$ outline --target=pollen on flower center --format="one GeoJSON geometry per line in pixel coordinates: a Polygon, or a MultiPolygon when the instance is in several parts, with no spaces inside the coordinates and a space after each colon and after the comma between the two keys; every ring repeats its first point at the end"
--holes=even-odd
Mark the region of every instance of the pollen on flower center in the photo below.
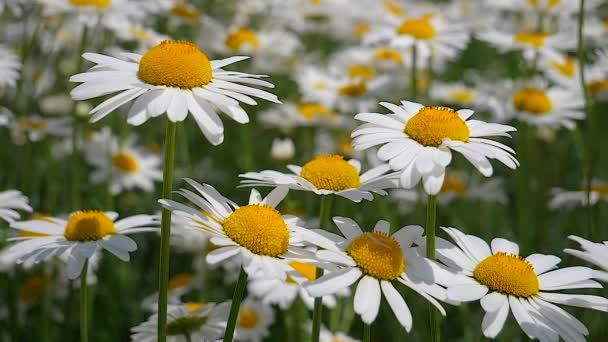
{"type": "Polygon", "coordinates": [[[95,241],[103,239],[107,235],[115,234],[116,232],[115,226],[111,218],[109,217],[103,212],[95,210],[88,210],[86,211],[80,211],[72,213],[67,223],[64,234],[65,238],[70,241],[95,241]]]}
{"type": "Polygon", "coordinates": [[[375,232],[366,232],[355,238],[347,248],[346,251],[353,259],[359,268],[366,274],[381,280],[393,280],[399,277],[405,270],[405,260],[399,243],[393,238],[383,233],[374,231],[375,232]]]}
{"type": "Polygon", "coordinates": [[[362,79],[368,81],[374,79],[375,75],[375,74],[374,70],[373,70],[367,66],[360,64],[352,64],[348,69],[348,73],[349,77],[362,79]]]}
{"type": "Polygon", "coordinates": [[[361,81],[357,81],[357,82],[348,83],[342,86],[338,89],[338,93],[342,96],[353,97],[357,97],[362,95],[366,93],[367,89],[367,87],[366,83],[361,81]]]}
{"type": "Polygon", "coordinates": [[[130,153],[120,152],[112,156],[112,164],[118,169],[122,171],[127,173],[131,173],[137,171],[139,167],[137,161],[130,153]]]}
{"type": "MultiPolygon", "coordinates": [[[[166,328],[166,332],[167,336],[183,336],[190,335],[194,332],[198,331],[207,321],[207,317],[200,316],[196,315],[189,315],[185,316],[179,317],[167,323],[166,328]]],[[[193,310],[190,304],[187,304],[191,312],[203,306],[201,304],[193,310]]]]}
{"type": "Polygon", "coordinates": [[[148,84],[182,88],[183,89],[190,89],[208,84],[212,79],[212,69],[210,61],[204,53],[200,51],[197,45],[191,42],[185,41],[179,41],[165,40],[145,53],[140,60],[138,75],[141,80],[148,84]]]}
{"type": "Polygon", "coordinates": [[[522,90],[515,94],[512,101],[514,107],[518,110],[527,112],[532,114],[539,115],[544,115],[550,112],[552,108],[552,103],[550,99],[547,94],[543,91],[539,89],[535,88],[528,88],[522,90]]]}
{"type": "Polygon", "coordinates": [[[408,121],[404,130],[407,135],[421,144],[425,146],[440,146],[445,138],[466,142],[468,141],[470,133],[467,125],[457,112],[450,108],[444,107],[424,107],[408,121]]]}
{"type": "Polygon", "coordinates": [[[492,290],[511,295],[522,297],[529,297],[535,295],[539,292],[539,281],[532,265],[526,260],[518,255],[503,252],[499,252],[494,255],[488,257],[480,262],[475,269],[473,273],[474,278],[482,284],[487,286],[492,290]]]}
{"type": "Polygon", "coordinates": [[[92,6],[100,8],[106,8],[110,6],[112,1],[110,0],[69,0],[70,3],[75,6],[92,6]]]}
{"type": "Polygon", "coordinates": [[[309,103],[302,103],[298,105],[298,109],[300,113],[303,117],[309,121],[313,121],[317,117],[323,117],[334,118],[335,114],[332,110],[327,107],[315,102],[311,102],[309,103]]]}
{"type": "Polygon", "coordinates": [[[397,32],[400,35],[408,35],[420,40],[429,40],[435,38],[437,33],[434,27],[430,22],[428,17],[425,17],[417,19],[410,19],[406,20],[398,27],[397,32]]]}
{"type": "Polygon", "coordinates": [[[361,183],[358,170],[351,164],[344,160],[343,156],[335,155],[319,155],[304,165],[300,173],[301,177],[307,180],[311,183],[318,189],[336,191],[340,191],[353,188],[357,188],[361,183]]]}
{"type": "MultiPolygon", "coordinates": [[[[316,266],[309,264],[296,261],[291,261],[293,262],[289,262],[289,264],[292,268],[309,281],[314,281],[316,278],[316,266]]],[[[291,283],[296,283],[296,282],[292,277],[288,276],[286,282],[291,283]]]]}
{"type": "Polygon", "coordinates": [[[238,326],[247,329],[251,329],[256,327],[258,323],[258,319],[259,320],[257,315],[255,311],[248,309],[244,308],[240,310],[238,320],[238,326]]]}
{"type": "Polygon", "coordinates": [[[235,52],[240,51],[247,44],[250,48],[257,49],[259,46],[259,41],[254,31],[247,28],[240,28],[233,32],[226,37],[225,41],[225,45],[230,49],[235,52]]]}
{"type": "Polygon", "coordinates": [[[232,240],[256,254],[276,257],[287,252],[289,243],[290,234],[286,224],[278,210],[268,205],[254,204],[250,204],[237,209],[229,216],[224,221],[223,226],[225,234],[232,240]]]}
{"type": "Polygon", "coordinates": [[[549,36],[549,33],[519,33],[514,36],[514,41],[519,43],[528,44],[533,46],[536,48],[540,48],[544,46],[544,44],[545,38],[549,36]]]}

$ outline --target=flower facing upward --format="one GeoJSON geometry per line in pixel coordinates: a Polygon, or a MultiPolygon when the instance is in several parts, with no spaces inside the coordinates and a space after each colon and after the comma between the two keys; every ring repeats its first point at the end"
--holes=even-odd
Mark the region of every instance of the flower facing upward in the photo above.
{"type": "Polygon", "coordinates": [[[185,120],[189,112],[207,139],[215,146],[223,141],[223,125],[217,113],[217,108],[239,123],[248,123],[249,117],[241,107],[238,101],[253,105],[258,104],[251,96],[279,103],[277,97],[270,93],[246,85],[255,85],[272,88],[273,84],[259,79],[266,76],[226,71],[222,67],[249,58],[241,56],[236,56],[221,60],[209,60],[196,44],[186,41],[165,40],[142,55],[127,53],[122,54],[123,59],[86,52],[82,57],[97,64],[87,72],[71,76],[70,82],[83,82],[70,93],[75,100],[84,100],[117,92],[121,93],[106,100],[91,111],[91,121],[96,122],[124,104],[136,100],[129,110],[128,123],[135,125],[141,125],[150,118],[166,113],[169,119],[174,122],[185,120]]]}
{"type": "Polygon", "coordinates": [[[417,103],[402,101],[402,106],[386,103],[379,103],[394,113],[386,115],[375,113],[360,113],[354,119],[366,122],[352,132],[354,150],[363,150],[378,145],[383,145],[378,151],[378,156],[382,161],[387,161],[392,169],[401,172],[401,185],[405,188],[412,188],[422,179],[426,193],[435,195],[440,191],[445,177],[445,170],[451,161],[451,150],[459,152],[477,168],[486,178],[492,175],[493,169],[488,159],[497,159],[513,170],[518,166],[518,161],[511,155],[515,152],[506,145],[484,138],[490,136],[509,136],[507,132],[515,131],[514,127],[475,120],[468,120],[474,111],[464,109],[457,111],[447,107],[423,106],[417,103]]]}

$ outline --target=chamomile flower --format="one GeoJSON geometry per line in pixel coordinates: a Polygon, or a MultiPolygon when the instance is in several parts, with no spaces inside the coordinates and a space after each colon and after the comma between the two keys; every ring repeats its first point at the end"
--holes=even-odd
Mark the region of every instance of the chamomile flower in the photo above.
{"type": "Polygon", "coordinates": [[[327,329],[322,327],[320,334],[319,341],[322,342],[360,342],[360,340],[355,339],[345,333],[341,332],[339,332],[333,333],[327,329]]]}
{"type": "Polygon", "coordinates": [[[265,127],[277,127],[286,130],[302,127],[317,127],[334,128],[345,127],[347,123],[346,117],[338,114],[329,107],[317,102],[304,102],[296,103],[288,102],[265,111],[259,114],[259,120],[265,127]]]}
{"type": "Polygon", "coordinates": [[[158,221],[157,216],[143,215],[136,215],[115,221],[118,217],[117,213],[91,210],[73,212],[67,220],[53,217],[11,223],[11,228],[32,232],[26,236],[8,239],[15,242],[5,252],[8,259],[15,258],[18,263],[37,262],[43,261],[55,256],[68,255],[67,260],[68,269],[67,273],[69,279],[76,279],[80,274],[85,261],[93,255],[98,248],[104,249],[124,261],[129,261],[129,253],[137,250],[137,245],[127,234],[152,231],[157,231],[158,221]]]}
{"type": "Polygon", "coordinates": [[[241,186],[266,186],[275,187],[286,186],[293,190],[308,191],[313,192],[318,195],[328,195],[333,194],[358,202],[364,199],[369,201],[373,200],[373,194],[386,195],[385,189],[396,187],[396,182],[388,175],[384,175],[389,169],[388,165],[384,164],[376,167],[361,174],[361,165],[359,161],[353,159],[346,161],[342,155],[320,155],[302,166],[292,165],[286,167],[293,173],[282,173],[277,171],[269,170],[258,172],[249,172],[238,176],[246,180],[241,181],[241,186]]]}
{"type": "Polygon", "coordinates": [[[271,151],[271,156],[273,160],[278,161],[286,161],[292,159],[295,155],[295,145],[292,139],[288,138],[284,139],[276,138],[272,140],[271,151]]]}
{"type": "Polygon", "coordinates": [[[363,232],[356,222],[346,217],[334,217],[333,219],[344,237],[326,232],[324,236],[331,240],[330,244],[310,241],[325,249],[315,252],[318,259],[335,265],[339,268],[325,274],[317,280],[304,283],[304,286],[313,297],[318,297],[332,294],[343,288],[347,288],[357,283],[354,299],[354,310],[366,324],[371,324],[377,317],[383,295],[400,324],[409,332],[412,326],[412,315],[404,299],[393,284],[401,283],[419,294],[431,303],[445,316],[445,311],[435,298],[442,300],[446,298],[444,289],[434,283],[434,277],[430,261],[419,255],[412,243],[422,236],[423,230],[421,226],[406,226],[389,236],[389,223],[385,221],[378,221],[372,232],[363,232]]]}
{"type": "MultiPolygon", "coordinates": [[[[167,314],[166,332],[168,342],[203,341],[214,341],[220,339],[223,335],[228,317],[230,305],[226,303],[217,304],[213,303],[205,303],[189,302],[182,304],[169,306],[167,314]]],[[[154,314],[146,321],[136,326],[131,329],[131,341],[136,342],[143,342],[156,341],[158,325],[158,315],[154,314]]]]}
{"type": "Polygon", "coordinates": [[[473,110],[463,109],[458,111],[445,107],[424,106],[415,102],[402,101],[402,105],[398,106],[390,103],[379,103],[394,113],[386,115],[375,113],[359,113],[354,119],[366,122],[352,132],[354,150],[364,150],[377,145],[383,145],[378,151],[378,157],[383,161],[387,161],[392,169],[401,171],[400,181],[403,188],[412,188],[422,179],[426,194],[437,194],[443,185],[446,167],[450,164],[453,150],[460,153],[486,177],[492,176],[493,169],[488,159],[497,159],[508,167],[515,170],[519,162],[511,155],[515,152],[506,145],[486,138],[490,136],[509,136],[508,132],[515,131],[514,127],[468,119],[473,115],[473,110]]]}
{"type": "Polygon", "coordinates": [[[579,320],[556,305],[563,304],[608,312],[608,300],[599,296],[561,293],[555,291],[567,289],[588,288],[602,288],[601,284],[591,280],[593,273],[591,269],[584,267],[571,267],[556,269],[561,259],[553,255],[533,254],[525,258],[519,255],[519,246],[514,242],[500,238],[493,239],[490,246],[483,240],[475,236],[465,234],[453,228],[442,228],[452,239],[456,245],[442,239],[437,239],[437,258],[456,274],[438,272],[438,282],[446,287],[447,297],[452,300],[464,302],[480,300],[481,305],[486,313],[482,323],[483,334],[487,337],[494,338],[501,332],[510,311],[512,312],[519,326],[529,338],[544,341],[557,341],[560,337],[566,340],[583,340],[589,331],[579,320]]]}
{"type": "Polygon", "coordinates": [[[29,212],[33,211],[29,203],[29,199],[18,190],[8,190],[6,191],[0,191],[0,219],[11,223],[20,218],[20,213],[16,210],[21,210],[29,212]]]}
{"type": "Polygon", "coordinates": [[[67,15],[72,18],[76,19],[78,23],[92,27],[99,24],[111,29],[114,23],[122,21],[128,21],[134,18],[141,17],[142,12],[138,10],[137,3],[132,1],[124,0],[39,0],[44,6],[43,15],[51,17],[57,15],[67,15]]]}
{"type": "Polygon", "coordinates": [[[498,31],[494,29],[488,28],[477,34],[479,39],[495,46],[502,51],[521,51],[528,62],[533,62],[537,56],[551,60],[563,62],[565,57],[562,53],[575,47],[575,40],[571,32],[544,32],[538,33],[525,31],[513,33],[509,32],[498,31]]]}
{"type": "Polygon", "coordinates": [[[196,205],[199,210],[187,206],[176,201],[163,199],[158,200],[164,207],[172,211],[174,216],[181,218],[182,228],[212,235],[209,241],[218,247],[207,255],[207,262],[212,265],[232,260],[243,267],[247,274],[253,278],[260,277],[286,279],[286,273],[290,268],[285,259],[311,260],[311,253],[302,248],[302,234],[309,234],[308,229],[299,226],[297,217],[283,215],[275,208],[287,194],[288,188],[283,186],[275,188],[263,199],[258,191],[252,189],[249,200],[249,204],[241,207],[223,196],[207,183],[202,185],[190,179],[184,180],[198,192],[195,193],[187,189],[179,189],[178,193],[196,205]]]}
{"type": "Polygon", "coordinates": [[[591,205],[594,205],[601,201],[608,202],[608,182],[596,180],[592,182],[591,187],[587,192],[585,188],[578,190],[568,190],[560,188],[552,188],[552,197],[548,205],[550,209],[554,209],[555,210],[565,208],[570,208],[578,206],[586,206],[589,200],[591,205]]]}
{"type": "Polygon", "coordinates": [[[42,117],[38,115],[28,115],[30,116],[9,117],[8,127],[9,127],[12,139],[15,144],[21,145],[27,142],[35,142],[43,140],[46,136],[68,137],[71,133],[71,118],[67,117],[51,118],[42,117]]]}
{"type": "Polygon", "coordinates": [[[7,87],[13,87],[16,83],[20,76],[21,63],[17,55],[3,45],[0,45],[0,89],[7,87]]]}
{"type": "Polygon", "coordinates": [[[570,249],[564,249],[564,252],[572,255],[600,267],[601,270],[593,270],[594,278],[608,283],[608,241],[604,241],[600,243],[596,243],[574,235],[570,235],[568,238],[580,244],[582,250],[570,249]]]}
{"type": "MultiPolygon", "coordinates": [[[[193,280],[194,278],[192,274],[188,273],[178,273],[169,278],[168,284],[167,299],[168,304],[178,305],[182,303],[181,297],[190,291],[194,287],[193,280]]],[[[142,307],[147,310],[151,311],[155,311],[158,307],[158,292],[143,299],[142,303],[142,307]]]]}
{"type": "Polygon", "coordinates": [[[466,107],[477,107],[481,101],[483,96],[478,90],[473,87],[468,86],[461,82],[451,83],[443,83],[435,82],[431,90],[431,98],[439,102],[466,107]]]}
{"type": "Polygon", "coordinates": [[[210,61],[197,45],[187,41],[177,41],[167,40],[147,51],[143,56],[138,54],[123,54],[123,59],[92,53],[85,53],[82,57],[97,64],[87,72],[72,76],[69,81],[82,83],[72,90],[71,95],[76,100],[84,100],[119,92],[121,93],[106,100],[91,111],[91,121],[96,122],[121,106],[136,99],[129,111],[128,124],[141,125],[150,118],[167,113],[169,120],[176,122],[185,120],[190,112],[204,135],[212,144],[217,145],[223,141],[223,125],[217,113],[218,109],[240,123],[247,123],[249,119],[248,115],[240,106],[239,101],[249,104],[257,104],[252,96],[278,103],[277,97],[270,93],[246,85],[256,85],[273,88],[271,83],[261,80],[264,76],[222,70],[225,66],[249,58],[241,56],[236,56],[221,60],[210,61]]]}
{"type": "Polygon", "coordinates": [[[262,342],[261,341],[270,334],[269,328],[275,320],[273,309],[268,305],[250,298],[246,298],[241,304],[237,320],[235,336],[234,339],[238,341],[262,342]]]}

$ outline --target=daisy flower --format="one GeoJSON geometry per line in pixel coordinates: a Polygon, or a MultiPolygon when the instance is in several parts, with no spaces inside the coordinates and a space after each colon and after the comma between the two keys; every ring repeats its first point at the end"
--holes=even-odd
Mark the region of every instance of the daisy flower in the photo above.
{"type": "Polygon", "coordinates": [[[17,210],[23,210],[28,212],[32,212],[32,208],[29,204],[29,199],[18,190],[9,190],[5,191],[0,191],[0,219],[12,223],[20,218],[20,215],[17,210]]]}
{"type": "Polygon", "coordinates": [[[252,189],[249,200],[249,204],[241,207],[223,196],[207,183],[202,185],[190,179],[184,180],[198,192],[195,193],[187,189],[181,189],[176,192],[197,206],[198,210],[172,200],[162,199],[158,201],[175,216],[181,218],[182,228],[212,235],[209,241],[219,248],[207,253],[207,262],[212,265],[234,260],[253,278],[260,277],[282,279],[286,279],[286,273],[290,268],[285,259],[289,258],[311,260],[311,253],[302,248],[302,234],[309,234],[308,229],[298,226],[298,217],[284,216],[275,208],[286,196],[288,188],[283,186],[275,188],[263,199],[258,191],[252,189]]]}
{"type": "Polygon", "coordinates": [[[333,220],[345,237],[326,232],[323,235],[332,241],[328,244],[320,244],[316,241],[310,241],[325,249],[316,252],[317,259],[337,265],[338,269],[324,275],[315,281],[307,282],[303,285],[314,298],[332,294],[341,289],[349,287],[357,283],[354,299],[354,310],[366,324],[371,324],[377,317],[383,295],[400,324],[409,332],[412,326],[412,315],[402,296],[393,285],[400,282],[419,294],[431,303],[445,316],[445,311],[435,298],[445,300],[445,290],[434,283],[432,271],[429,260],[419,255],[412,243],[423,235],[423,229],[419,226],[406,226],[389,236],[389,223],[385,221],[378,221],[372,232],[363,232],[356,222],[346,217],[334,217],[333,220]]]}
{"type": "Polygon", "coordinates": [[[217,113],[218,109],[240,123],[249,123],[249,116],[240,106],[239,101],[252,105],[257,103],[251,96],[262,98],[273,102],[280,103],[275,95],[246,85],[257,85],[272,88],[273,84],[259,79],[266,76],[226,71],[221,68],[249,57],[236,56],[221,60],[210,61],[196,44],[186,41],[167,40],[152,48],[143,55],[126,53],[122,54],[123,59],[92,53],[85,53],[82,57],[97,64],[87,72],[71,76],[70,82],[83,82],[72,90],[71,95],[76,100],[84,100],[119,92],[120,93],[104,101],[91,111],[91,121],[96,122],[121,106],[135,99],[135,103],[130,108],[127,121],[133,125],[141,125],[150,118],[166,113],[169,119],[174,122],[183,121],[191,113],[202,132],[212,144],[217,145],[223,141],[223,125],[217,113]]]}
{"type": "Polygon", "coordinates": [[[564,252],[584,260],[601,268],[601,270],[593,270],[594,278],[608,283],[608,241],[604,241],[601,243],[596,243],[574,235],[570,235],[568,238],[580,244],[582,250],[569,249],[564,249],[564,252]]]}
{"type": "Polygon", "coordinates": [[[437,272],[437,281],[446,287],[448,299],[465,302],[478,300],[486,313],[482,323],[483,335],[489,338],[495,338],[501,331],[510,311],[523,331],[529,338],[544,341],[557,341],[560,337],[568,341],[583,341],[588,332],[586,328],[579,320],[556,305],[563,304],[608,312],[608,300],[599,296],[561,293],[555,291],[567,289],[588,288],[602,288],[601,284],[591,280],[594,271],[585,267],[571,267],[556,269],[561,259],[553,255],[533,254],[525,258],[519,255],[519,246],[514,242],[500,238],[493,239],[490,246],[478,237],[464,234],[455,228],[442,228],[456,244],[437,238],[437,258],[456,274],[437,272]]]}
{"type": "Polygon", "coordinates": [[[17,263],[38,262],[46,260],[54,256],[68,255],[67,263],[68,267],[67,274],[70,279],[76,279],[80,274],[86,259],[90,258],[98,248],[104,249],[124,261],[129,261],[129,253],[137,249],[136,243],[127,234],[152,231],[157,231],[158,221],[157,216],[143,215],[137,215],[117,220],[119,214],[112,212],[105,212],[94,210],[72,212],[67,220],[54,217],[11,223],[11,228],[28,231],[34,233],[27,236],[8,239],[16,242],[5,251],[6,258],[15,258],[17,263]]]}
{"type": "Polygon", "coordinates": [[[400,106],[385,102],[380,104],[393,112],[387,115],[375,113],[360,113],[354,118],[366,123],[355,129],[352,134],[354,150],[363,150],[378,145],[383,145],[378,151],[378,157],[383,161],[387,161],[393,170],[401,170],[400,182],[403,188],[413,188],[421,179],[426,193],[433,195],[439,193],[444,181],[446,167],[450,164],[452,157],[451,150],[459,152],[485,176],[492,176],[493,169],[488,159],[497,159],[508,167],[515,170],[519,162],[511,155],[515,152],[506,145],[486,138],[490,136],[509,136],[508,132],[516,131],[514,127],[468,119],[474,114],[473,110],[463,109],[456,111],[447,107],[424,106],[415,102],[402,101],[400,106]]]}
{"type": "Polygon", "coordinates": [[[596,180],[592,182],[591,187],[588,192],[586,189],[576,190],[567,190],[560,188],[554,188],[550,191],[552,192],[552,197],[548,205],[552,209],[571,208],[577,206],[586,206],[589,199],[591,205],[594,205],[601,201],[608,202],[608,182],[596,180]]]}
{"type": "Polygon", "coordinates": [[[325,328],[322,328],[320,334],[319,342],[360,342],[360,340],[355,339],[342,332],[339,332],[333,333],[325,328]]]}
{"type": "Polygon", "coordinates": [[[373,194],[386,195],[385,189],[396,187],[395,181],[388,175],[383,175],[389,170],[389,166],[384,164],[371,169],[361,174],[361,165],[359,161],[353,159],[346,161],[342,155],[319,155],[302,166],[292,165],[286,167],[293,173],[282,173],[277,171],[269,170],[258,172],[249,172],[238,176],[246,179],[241,181],[241,186],[266,186],[273,187],[286,186],[293,190],[308,191],[313,192],[318,195],[326,195],[335,194],[355,202],[359,202],[364,199],[369,201],[373,200],[373,194]]]}
{"type": "Polygon", "coordinates": [[[293,159],[295,155],[295,144],[291,138],[279,139],[281,138],[276,138],[272,140],[271,151],[271,156],[273,160],[278,161],[285,161],[293,159]]]}
{"type": "Polygon", "coordinates": [[[0,89],[6,87],[13,87],[16,83],[20,76],[21,64],[17,55],[3,45],[0,45],[0,89]]]}
{"type": "Polygon", "coordinates": [[[259,120],[265,127],[275,127],[286,130],[302,127],[317,127],[334,128],[345,127],[349,121],[343,116],[338,114],[329,107],[317,102],[308,102],[304,102],[296,103],[288,102],[274,108],[269,109],[259,114],[259,120]]]}
{"type": "Polygon", "coordinates": [[[42,117],[38,115],[28,115],[30,116],[9,117],[8,129],[9,128],[13,142],[20,145],[28,142],[37,142],[42,140],[47,136],[67,137],[71,135],[71,118],[67,117],[51,118],[42,117]]]}
{"type": "MultiPolygon", "coordinates": [[[[192,274],[188,273],[178,273],[169,278],[168,285],[168,290],[167,294],[168,298],[167,302],[171,305],[172,304],[177,305],[182,303],[181,297],[190,291],[194,287],[193,280],[194,278],[192,274]]],[[[158,292],[143,299],[142,303],[142,307],[147,310],[152,311],[156,310],[158,306],[158,292]]]]}
{"type": "Polygon", "coordinates": [[[444,83],[434,82],[430,95],[435,101],[467,107],[477,107],[484,96],[475,88],[468,86],[461,82],[449,83],[444,83]]]}
{"type": "Polygon", "coordinates": [[[268,305],[250,298],[247,298],[242,302],[237,319],[235,341],[240,341],[261,342],[270,334],[269,327],[273,324],[275,317],[272,308],[268,305]]]}
{"type": "Polygon", "coordinates": [[[557,32],[543,32],[539,33],[524,31],[515,33],[499,31],[491,28],[487,28],[477,33],[477,38],[488,43],[493,45],[503,52],[510,51],[521,51],[528,62],[533,62],[537,56],[548,59],[563,62],[565,58],[563,52],[574,48],[576,41],[571,31],[557,32]]]}
{"type": "MultiPolygon", "coordinates": [[[[226,303],[217,304],[213,303],[205,303],[190,302],[182,304],[169,306],[167,314],[167,322],[166,326],[167,342],[204,341],[214,341],[220,339],[223,335],[228,315],[230,304],[226,303]]],[[[146,321],[136,326],[131,329],[131,341],[136,342],[141,342],[156,341],[158,321],[157,314],[154,314],[146,321]]]]}
{"type": "Polygon", "coordinates": [[[51,17],[58,15],[68,15],[75,19],[79,23],[93,28],[95,25],[100,24],[105,27],[112,29],[113,24],[122,21],[130,21],[135,18],[142,17],[142,11],[138,9],[137,2],[126,0],[38,0],[44,7],[43,15],[51,17]]]}

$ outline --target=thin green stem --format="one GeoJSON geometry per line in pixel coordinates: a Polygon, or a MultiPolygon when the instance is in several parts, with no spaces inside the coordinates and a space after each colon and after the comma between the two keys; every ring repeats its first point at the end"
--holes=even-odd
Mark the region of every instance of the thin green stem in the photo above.
{"type": "MultiPolygon", "coordinates": [[[[167,299],[169,271],[171,222],[171,211],[163,207],[161,222],[161,238],[160,249],[159,272],[159,290],[158,313],[158,342],[166,342],[167,299]]],[[[172,195],[174,172],[175,149],[176,131],[177,123],[167,119],[167,124],[165,136],[165,152],[162,199],[171,199],[172,195]]]]}
{"type": "MultiPolygon", "coordinates": [[[[76,103],[75,100],[72,109],[72,136],[71,175],[71,203],[73,211],[81,208],[80,189],[80,173],[79,146],[80,126],[79,119],[76,108],[76,103]]],[[[80,72],[82,65],[82,55],[86,47],[89,31],[88,26],[84,25],[83,32],[82,32],[77,63],[76,72],[80,72]]]]}
{"type": "Polygon", "coordinates": [[[417,54],[418,56],[417,47],[415,43],[412,47],[411,54],[411,77],[410,88],[411,94],[410,96],[412,101],[416,101],[418,94],[418,89],[417,66],[417,54]]]}
{"type": "Polygon", "coordinates": [[[88,305],[87,284],[88,262],[88,257],[84,263],[83,268],[80,275],[80,326],[81,342],[88,342],[88,305]]]}
{"type": "Polygon", "coordinates": [[[370,342],[371,340],[371,324],[365,324],[364,322],[363,331],[363,342],[370,342]]]}
{"type": "Polygon", "coordinates": [[[230,342],[232,341],[238,317],[241,302],[243,298],[244,292],[246,285],[248,276],[242,267],[241,267],[239,275],[234,291],[231,306],[228,322],[223,341],[226,342],[230,342]]]}
{"type": "Polygon", "coordinates": [[[187,342],[192,342],[192,339],[190,334],[189,333],[185,333],[184,336],[184,337],[186,341],[187,342]]]}
{"type": "MultiPolygon", "coordinates": [[[[316,297],[314,303],[313,314],[312,342],[318,342],[320,337],[320,331],[322,319],[323,306],[322,305],[322,297],[316,297]]],[[[323,229],[329,230],[329,221],[330,219],[333,201],[333,198],[330,194],[325,196],[321,196],[320,213],[319,217],[320,219],[320,227],[323,229]]],[[[323,274],[323,270],[317,266],[316,273],[316,279],[320,278],[323,274]]]]}
{"type": "MultiPolygon", "coordinates": [[[[426,254],[427,258],[434,260],[436,259],[435,237],[437,209],[437,195],[429,195],[428,198],[426,220],[426,254]]],[[[440,341],[440,330],[439,321],[436,309],[429,303],[429,313],[430,325],[432,341],[436,342],[440,341]]]]}

